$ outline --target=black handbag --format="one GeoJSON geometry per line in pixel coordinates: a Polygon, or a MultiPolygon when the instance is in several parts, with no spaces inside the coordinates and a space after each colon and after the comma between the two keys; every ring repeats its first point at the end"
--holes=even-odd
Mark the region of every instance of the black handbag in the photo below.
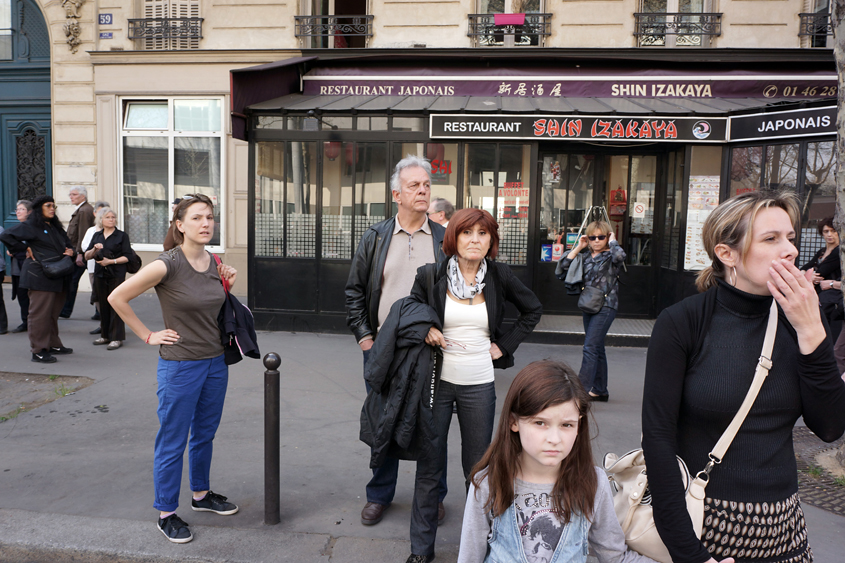
{"type": "Polygon", "coordinates": [[[591,314],[595,314],[599,312],[603,306],[607,294],[603,293],[599,288],[592,286],[584,286],[580,294],[578,301],[578,306],[584,313],[591,314]]]}
{"type": "Polygon", "coordinates": [[[72,275],[76,267],[73,257],[66,255],[60,256],[46,258],[39,261],[45,276],[50,279],[60,279],[72,275]]]}

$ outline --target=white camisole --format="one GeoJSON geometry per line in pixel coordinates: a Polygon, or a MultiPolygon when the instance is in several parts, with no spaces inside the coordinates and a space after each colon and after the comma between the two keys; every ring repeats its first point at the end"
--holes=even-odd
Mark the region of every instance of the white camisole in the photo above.
{"type": "Polygon", "coordinates": [[[447,345],[443,350],[443,364],[441,374],[441,380],[457,385],[474,385],[494,382],[492,358],[489,351],[491,343],[486,304],[482,303],[471,305],[459,303],[447,295],[445,307],[443,333],[447,345]]]}

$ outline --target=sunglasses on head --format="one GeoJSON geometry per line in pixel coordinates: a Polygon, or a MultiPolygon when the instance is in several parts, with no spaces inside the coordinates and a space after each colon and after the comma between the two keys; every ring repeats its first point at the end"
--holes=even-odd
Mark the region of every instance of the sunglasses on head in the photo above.
{"type": "Polygon", "coordinates": [[[595,236],[588,236],[588,239],[591,241],[595,241],[597,240],[602,241],[606,239],[607,237],[607,235],[599,235],[595,236]]]}

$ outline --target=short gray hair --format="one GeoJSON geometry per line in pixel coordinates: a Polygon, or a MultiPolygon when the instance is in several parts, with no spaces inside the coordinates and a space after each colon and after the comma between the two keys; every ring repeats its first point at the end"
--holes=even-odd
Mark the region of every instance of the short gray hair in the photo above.
{"type": "Polygon", "coordinates": [[[95,211],[96,211],[100,208],[106,208],[111,206],[108,202],[100,200],[95,203],[94,206],[95,211]]]}
{"type": "Polygon", "coordinates": [[[427,159],[412,155],[408,155],[396,164],[395,170],[390,179],[391,192],[397,192],[401,191],[401,186],[399,177],[402,171],[408,168],[417,167],[423,168],[431,177],[432,169],[431,164],[427,159]]]}
{"type": "Polygon", "coordinates": [[[69,193],[72,192],[76,192],[81,195],[85,197],[87,201],[87,198],[88,194],[87,189],[83,186],[73,186],[69,189],[69,193]]]}
{"type": "Polygon", "coordinates": [[[115,215],[115,218],[117,218],[116,212],[112,209],[110,207],[106,206],[97,211],[95,217],[95,226],[100,229],[103,229],[103,219],[107,213],[111,213],[115,215]]]}
{"type": "Polygon", "coordinates": [[[16,208],[21,205],[24,205],[27,210],[31,211],[32,207],[31,200],[21,199],[16,202],[15,207],[16,208]]]}
{"type": "Polygon", "coordinates": [[[444,198],[440,197],[434,199],[432,203],[433,207],[435,213],[443,211],[445,215],[446,220],[450,220],[455,211],[455,209],[451,202],[444,198]]]}

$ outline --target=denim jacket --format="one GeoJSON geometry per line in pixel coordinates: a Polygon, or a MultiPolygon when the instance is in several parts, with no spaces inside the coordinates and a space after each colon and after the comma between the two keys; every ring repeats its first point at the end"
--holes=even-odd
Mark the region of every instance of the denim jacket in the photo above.
{"type": "MultiPolygon", "coordinates": [[[[494,518],[490,537],[488,541],[489,547],[484,563],[508,563],[516,561],[515,555],[520,553],[519,563],[529,563],[523,548],[523,543],[516,516],[516,511],[513,504],[499,517],[494,518]]],[[[589,547],[588,540],[589,522],[581,513],[573,512],[569,523],[564,526],[559,542],[549,563],[586,563],[589,547]]]]}

